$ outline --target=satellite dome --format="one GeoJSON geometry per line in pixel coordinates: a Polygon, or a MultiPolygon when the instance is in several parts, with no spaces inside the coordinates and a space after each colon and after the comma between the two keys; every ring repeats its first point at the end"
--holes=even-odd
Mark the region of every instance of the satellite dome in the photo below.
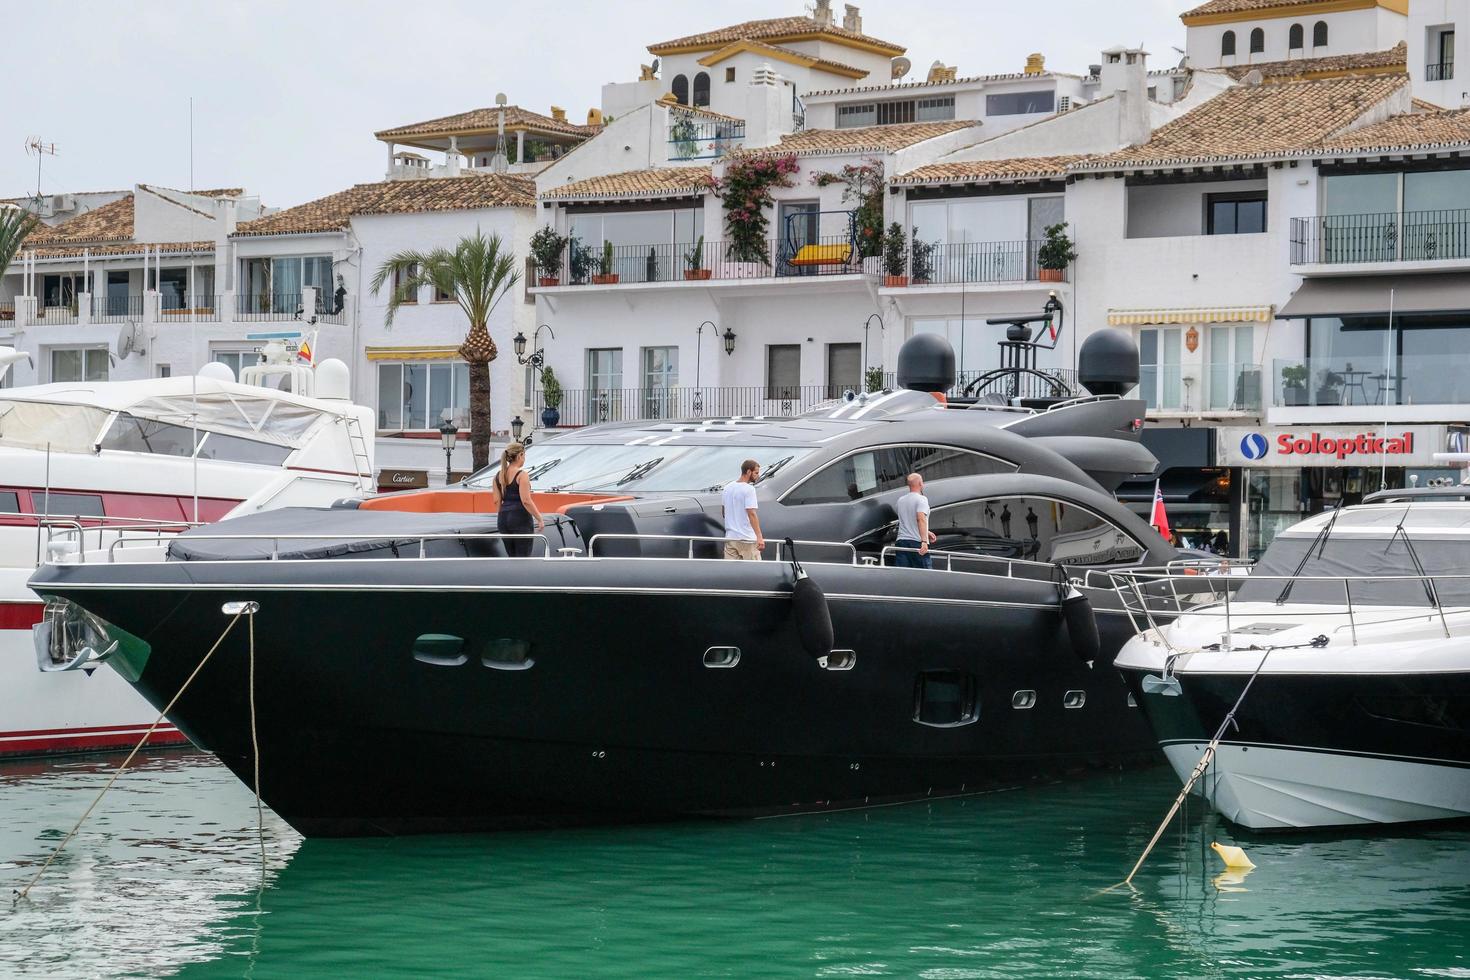
{"type": "Polygon", "coordinates": [[[218,362],[209,362],[202,366],[197,373],[199,377],[225,382],[232,383],[236,381],[235,373],[228,365],[218,362]]]}
{"type": "Polygon", "coordinates": [[[1078,381],[1093,395],[1124,395],[1138,384],[1140,373],[1139,350],[1130,335],[1114,329],[1103,329],[1094,333],[1083,342],[1078,357],[1078,381]]]}
{"type": "Polygon", "coordinates": [[[899,352],[897,366],[897,381],[900,388],[925,392],[946,392],[956,381],[956,358],[953,348],[946,338],[936,333],[918,333],[905,342],[899,352]]]}

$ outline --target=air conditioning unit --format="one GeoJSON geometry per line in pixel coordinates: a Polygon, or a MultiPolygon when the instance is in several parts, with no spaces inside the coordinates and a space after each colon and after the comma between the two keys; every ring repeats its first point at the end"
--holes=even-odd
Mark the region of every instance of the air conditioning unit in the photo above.
{"type": "Polygon", "coordinates": [[[51,209],[53,213],[57,213],[73,211],[76,209],[75,195],[70,194],[57,194],[51,196],[51,209]]]}

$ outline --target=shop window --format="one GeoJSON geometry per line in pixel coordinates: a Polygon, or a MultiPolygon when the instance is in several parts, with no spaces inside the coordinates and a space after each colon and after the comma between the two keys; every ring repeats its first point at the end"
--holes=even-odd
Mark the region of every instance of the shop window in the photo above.
{"type": "Polygon", "coordinates": [[[1222,35],[1221,42],[1221,57],[1232,57],[1236,55],[1236,36],[1234,31],[1227,31],[1222,35]]]}
{"type": "Polygon", "coordinates": [[[914,721],[924,725],[942,728],[962,727],[978,721],[979,711],[975,678],[968,673],[952,670],[936,670],[919,673],[915,687],[914,721]]]}

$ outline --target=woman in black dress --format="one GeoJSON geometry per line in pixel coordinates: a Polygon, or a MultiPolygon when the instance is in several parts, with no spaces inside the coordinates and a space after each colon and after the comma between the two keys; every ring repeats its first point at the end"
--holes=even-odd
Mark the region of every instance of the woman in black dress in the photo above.
{"type": "MultiPolygon", "coordinates": [[[[499,531],[504,534],[540,534],[544,527],[544,519],[535,504],[528,475],[524,469],[524,445],[513,441],[503,451],[499,470],[492,484],[492,496],[497,507],[499,531]]],[[[530,538],[507,538],[502,541],[510,557],[529,557],[535,541],[530,538]]]]}

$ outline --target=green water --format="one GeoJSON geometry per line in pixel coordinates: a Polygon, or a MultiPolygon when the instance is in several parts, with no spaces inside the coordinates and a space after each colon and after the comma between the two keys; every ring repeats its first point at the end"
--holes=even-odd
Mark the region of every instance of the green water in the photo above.
{"type": "MultiPolygon", "coordinates": [[[[1243,838],[1194,806],[1162,844],[1132,889],[1099,893],[1127,872],[1177,788],[1167,770],[1105,775],[963,799],[853,813],[749,822],[396,840],[305,841],[267,813],[264,887],[250,794],[206,754],[174,752],[150,755],[123,778],[25,903],[0,909],[0,975],[246,977],[798,977],[895,976],[955,980],[973,977],[1470,977],[1470,828],[1458,825],[1391,835],[1243,838]],[[1243,844],[1260,867],[1239,881],[1222,881],[1209,840],[1243,844]]],[[[111,760],[0,765],[0,882],[21,885],[102,785],[111,760]]]]}

